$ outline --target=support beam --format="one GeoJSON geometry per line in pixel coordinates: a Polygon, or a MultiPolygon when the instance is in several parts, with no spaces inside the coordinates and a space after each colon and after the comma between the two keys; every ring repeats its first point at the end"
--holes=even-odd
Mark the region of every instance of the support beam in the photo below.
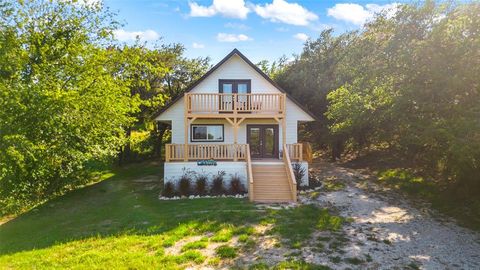
{"type": "MultiPolygon", "coordinates": [[[[230,118],[225,118],[225,120],[226,120],[233,126],[235,124],[234,121],[230,120],[230,118]]],[[[235,119],[235,118],[234,117],[234,119],[235,119]]]]}
{"type": "Polygon", "coordinates": [[[237,120],[236,118],[233,125],[234,137],[234,143],[237,144],[238,142],[238,125],[237,120]]]}
{"type": "MultiPolygon", "coordinates": [[[[282,140],[284,146],[286,143],[286,117],[283,117],[282,120],[282,140]]],[[[285,152],[285,149],[284,150],[285,152]]]]}
{"type": "Polygon", "coordinates": [[[246,118],[247,117],[244,117],[240,118],[237,122],[238,127],[246,118]]]}

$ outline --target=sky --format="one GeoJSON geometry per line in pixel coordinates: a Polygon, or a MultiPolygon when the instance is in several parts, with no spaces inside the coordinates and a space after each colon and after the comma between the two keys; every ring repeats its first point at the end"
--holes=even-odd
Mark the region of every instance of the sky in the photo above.
{"type": "Polygon", "coordinates": [[[144,41],[151,42],[162,38],[163,43],[182,43],[185,47],[187,57],[210,57],[213,64],[219,61],[234,48],[238,49],[255,63],[264,60],[273,61],[284,55],[288,57],[301,53],[304,42],[309,38],[316,38],[323,29],[333,28],[336,34],[351,30],[360,29],[365,22],[371,19],[374,13],[384,10],[392,12],[400,1],[376,0],[337,1],[315,0],[302,1],[298,0],[199,0],[104,0],[104,4],[117,14],[122,26],[115,32],[115,36],[122,42],[131,43],[137,36],[144,41]]]}

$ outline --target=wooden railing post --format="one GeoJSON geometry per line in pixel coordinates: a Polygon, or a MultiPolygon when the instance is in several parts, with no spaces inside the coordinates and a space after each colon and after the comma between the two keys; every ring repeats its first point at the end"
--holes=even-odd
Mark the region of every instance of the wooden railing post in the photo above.
{"type": "MultiPolygon", "coordinates": [[[[289,180],[290,190],[291,188],[292,199],[295,203],[297,200],[297,184],[293,170],[291,162],[289,155],[287,151],[283,151],[283,160],[286,167],[287,173],[287,179],[289,180]]],[[[287,145],[285,143],[283,147],[285,149],[287,149],[287,145]]]]}
{"type": "Polygon", "coordinates": [[[165,160],[166,162],[170,162],[170,156],[171,158],[170,149],[170,144],[166,144],[165,147],[165,160]]]}
{"type": "Polygon", "coordinates": [[[254,186],[253,188],[254,183],[251,161],[250,152],[250,148],[248,143],[246,146],[246,157],[245,155],[247,166],[247,173],[248,189],[249,201],[253,201],[254,199],[254,186]]]}

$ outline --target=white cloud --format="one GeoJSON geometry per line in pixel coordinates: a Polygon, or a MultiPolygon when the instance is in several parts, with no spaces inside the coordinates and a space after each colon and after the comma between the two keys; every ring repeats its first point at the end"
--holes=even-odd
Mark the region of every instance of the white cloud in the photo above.
{"type": "Polygon", "coordinates": [[[293,36],[294,38],[305,42],[306,41],[309,39],[309,36],[304,33],[298,33],[293,36]]]}
{"type": "Polygon", "coordinates": [[[246,30],[250,29],[250,27],[244,24],[236,23],[234,23],[229,22],[225,24],[224,27],[229,28],[241,30],[246,30]]]}
{"type": "Polygon", "coordinates": [[[251,38],[246,35],[242,34],[232,34],[222,33],[218,33],[217,36],[217,40],[221,42],[232,42],[247,41],[252,40],[251,38]]]}
{"type": "Polygon", "coordinates": [[[192,47],[193,48],[197,49],[201,49],[205,48],[205,45],[200,43],[193,42],[192,47]]]}
{"type": "Polygon", "coordinates": [[[190,17],[210,17],[218,14],[226,17],[233,18],[246,19],[250,10],[246,6],[244,0],[213,0],[212,5],[208,6],[202,6],[194,2],[189,2],[190,10],[190,17]]]}
{"type": "Polygon", "coordinates": [[[115,38],[121,41],[129,41],[134,40],[138,38],[143,41],[147,41],[159,39],[160,35],[156,32],[154,30],[136,31],[127,31],[123,29],[118,29],[114,31],[114,34],[115,38]]]}
{"type": "Polygon", "coordinates": [[[289,3],[284,0],[273,0],[272,4],[267,4],[263,6],[257,4],[254,8],[255,12],[264,19],[268,19],[273,22],[282,22],[288,24],[301,26],[305,26],[309,24],[309,23],[318,19],[318,16],[300,5],[296,3],[289,3]]]}
{"type": "Polygon", "coordinates": [[[374,4],[366,4],[364,7],[358,4],[348,3],[343,4],[337,4],[331,8],[330,7],[327,11],[328,16],[334,17],[336,19],[341,20],[352,23],[358,25],[362,25],[369,20],[373,18],[376,13],[382,12],[386,12],[388,16],[393,16],[398,8],[399,3],[394,3],[382,5],[374,4]]]}

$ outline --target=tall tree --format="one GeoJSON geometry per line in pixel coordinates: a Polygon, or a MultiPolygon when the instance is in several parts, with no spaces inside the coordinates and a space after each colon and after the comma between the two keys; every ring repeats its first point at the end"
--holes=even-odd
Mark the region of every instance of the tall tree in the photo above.
{"type": "Polygon", "coordinates": [[[124,142],[123,128],[134,122],[131,113],[137,110],[136,102],[130,98],[129,89],[120,75],[122,71],[115,62],[113,52],[104,48],[112,42],[112,31],[118,25],[111,14],[100,3],[94,4],[69,1],[4,1],[0,6],[0,77],[0,120],[0,208],[2,212],[21,208],[84,182],[88,164],[94,160],[103,160],[115,155],[117,150],[124,142]]]}

